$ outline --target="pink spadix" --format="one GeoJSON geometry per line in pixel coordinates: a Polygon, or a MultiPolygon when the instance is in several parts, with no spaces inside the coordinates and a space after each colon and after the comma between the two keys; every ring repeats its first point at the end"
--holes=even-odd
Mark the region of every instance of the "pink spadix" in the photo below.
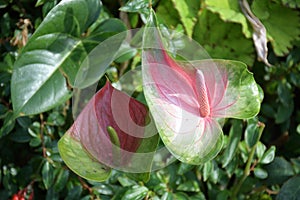
{"type": "Polygon", "coordinates": [[[82,111],[68,132],[70,133],[72,137],[79,141],[91,156],[104,165],[120,169],[124,169],[128,163],[130,163],[132,157],[139,147],[144,135],[144,127],[146,123],[146,118],[148,114],[148,110],[146,106],[124,93],[113,88],[108,81],[103,88],[95,94],[82,111]],[[116,134],[116,138],[118,145],[113,141],[111,136],[108,131],[112,128],[116,134]]]}
{"type": "MultiPolygon", "coordinates": [[[[166,46],[169,41],[161,36],[159,29],[153,26],[154,14],[152,13],[145,29],[143,39],[142,68],[144,91],[149,108],[161,137],[165,145],[179,160],[192,164],[199,164],[207,161],[213,158],[220,150],[222,146],[223,136],[222,128],[218,122],[220,118],[225,118],[229,117],[242,119],[253,117],[258,113],[260,106],[260,100],[257,86],[251,74],[243,63],[225,60],[186,60],[190,56],[178,55],[185,61],[178,61],[171,57],[166,46]]],[[[188,52],[197,52],[197,49],[193,50],[188,52]]]]}

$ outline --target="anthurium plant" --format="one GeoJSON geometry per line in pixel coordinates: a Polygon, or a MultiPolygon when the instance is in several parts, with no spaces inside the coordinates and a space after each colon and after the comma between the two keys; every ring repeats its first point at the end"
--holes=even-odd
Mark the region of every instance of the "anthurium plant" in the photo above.
{"type": "Polygon", "coordinates": [[[272,1],[264,0],[243,1],[181,0],[162,0],[158,1],[144,0],[113,1],[87,0],[22,0],[18,1],[0,1],[1,21],[0,58],[0,199],[180,199],[297,199],[299,192],[299,175],[300,170],[299,147],[300,120],[298,110],[300,80],[299,69],[299,49],[300,27],[295,25],[299,20],[299,3],[283,0],[272,1]]]}

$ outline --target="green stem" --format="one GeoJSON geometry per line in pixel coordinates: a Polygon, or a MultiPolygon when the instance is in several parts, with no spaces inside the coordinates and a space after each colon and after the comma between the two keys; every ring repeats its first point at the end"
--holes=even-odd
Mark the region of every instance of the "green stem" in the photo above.
{"type": "Polygon", "coordinates": [[[149,7],[151,10],[152,6],[152,0],[149,0],[149,7]]]}
{"type": "Polygon", "coordinates": [[[237,199],[237,194],[238,194],[240,189],[242,185],[246,179],[250,174],[252,161],[256,150],[257,145],[260,140],[261,136],[265,126],[263,123],[259,122],[258,121],[259,133],[258,138],[255,144],[252,148],[246,164],[243,175],[236,185],[233,188],[231,198],[233,200],[237,199]]]}

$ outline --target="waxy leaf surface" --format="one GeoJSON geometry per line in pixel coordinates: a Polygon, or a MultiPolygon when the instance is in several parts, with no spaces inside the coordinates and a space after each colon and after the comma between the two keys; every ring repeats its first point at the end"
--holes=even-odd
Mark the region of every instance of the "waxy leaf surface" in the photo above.
{"type": "MultiPolygon", "coordinates": [[[[80,166],[87,165],[89,169],[94,167],[98,163],[98,168],[103,169],[99,166],[105,166],[105,168],[113,168],[134,173],[150,172],[152,157],[158,142],[158,134],[151,133],[151,136],[147,135],[148,109],[145,105],[130,97],[126,94],[113,88],[108,81],[105,86],[93,96],[81,112],[72,126],[61,140],[59,146],[60,152],[67,165],[77,173],[82,174],[80,166]],[[86,161],[87,159],[94,161],[89,164],[88,162],[82,162],[74,163],[74,157],[69,156],[71,151],[74,155],[84,156],[81,160],[86,161]],[[87,154],[89,158],[84,158],[87,154]],[[71,148],[71,150],[66,148],[71,148]]],[[[108,174],[107,170],[103,170],[104,178],[108,174]]],[[[83,176],[89,178],[90,174],[83,176]]]]}
{"type": "Polygon", "coordinates": [[[144,91],[147,102],[161,137],[166,146],[179,160],[192,164],[199,164],[211,159],[220,151],[222,144],[222,129],[218,122],[218,118],[237,118],[241,119],[253,117],[258,113],[260,106],[260,102],[258,88],[251,73],[247,70],[246,65],[240,62],[225,60],[212,60],[178,61],[174,60],[168,53],[163,44],[163,40],[158,29],[153,26],[155,18],[149,19],[148,28],[144,31],[143,65],[142,63],[143,71],[144,91]]]}

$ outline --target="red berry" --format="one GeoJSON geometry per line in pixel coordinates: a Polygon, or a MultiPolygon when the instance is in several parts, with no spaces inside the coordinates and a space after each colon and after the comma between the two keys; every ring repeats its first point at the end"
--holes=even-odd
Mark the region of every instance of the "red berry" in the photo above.
{"type": "Polygon", "coordinates": [[[12,198],[12,200],[19,200],[19,196],[16,194],[14,194],[12,198]]]}

